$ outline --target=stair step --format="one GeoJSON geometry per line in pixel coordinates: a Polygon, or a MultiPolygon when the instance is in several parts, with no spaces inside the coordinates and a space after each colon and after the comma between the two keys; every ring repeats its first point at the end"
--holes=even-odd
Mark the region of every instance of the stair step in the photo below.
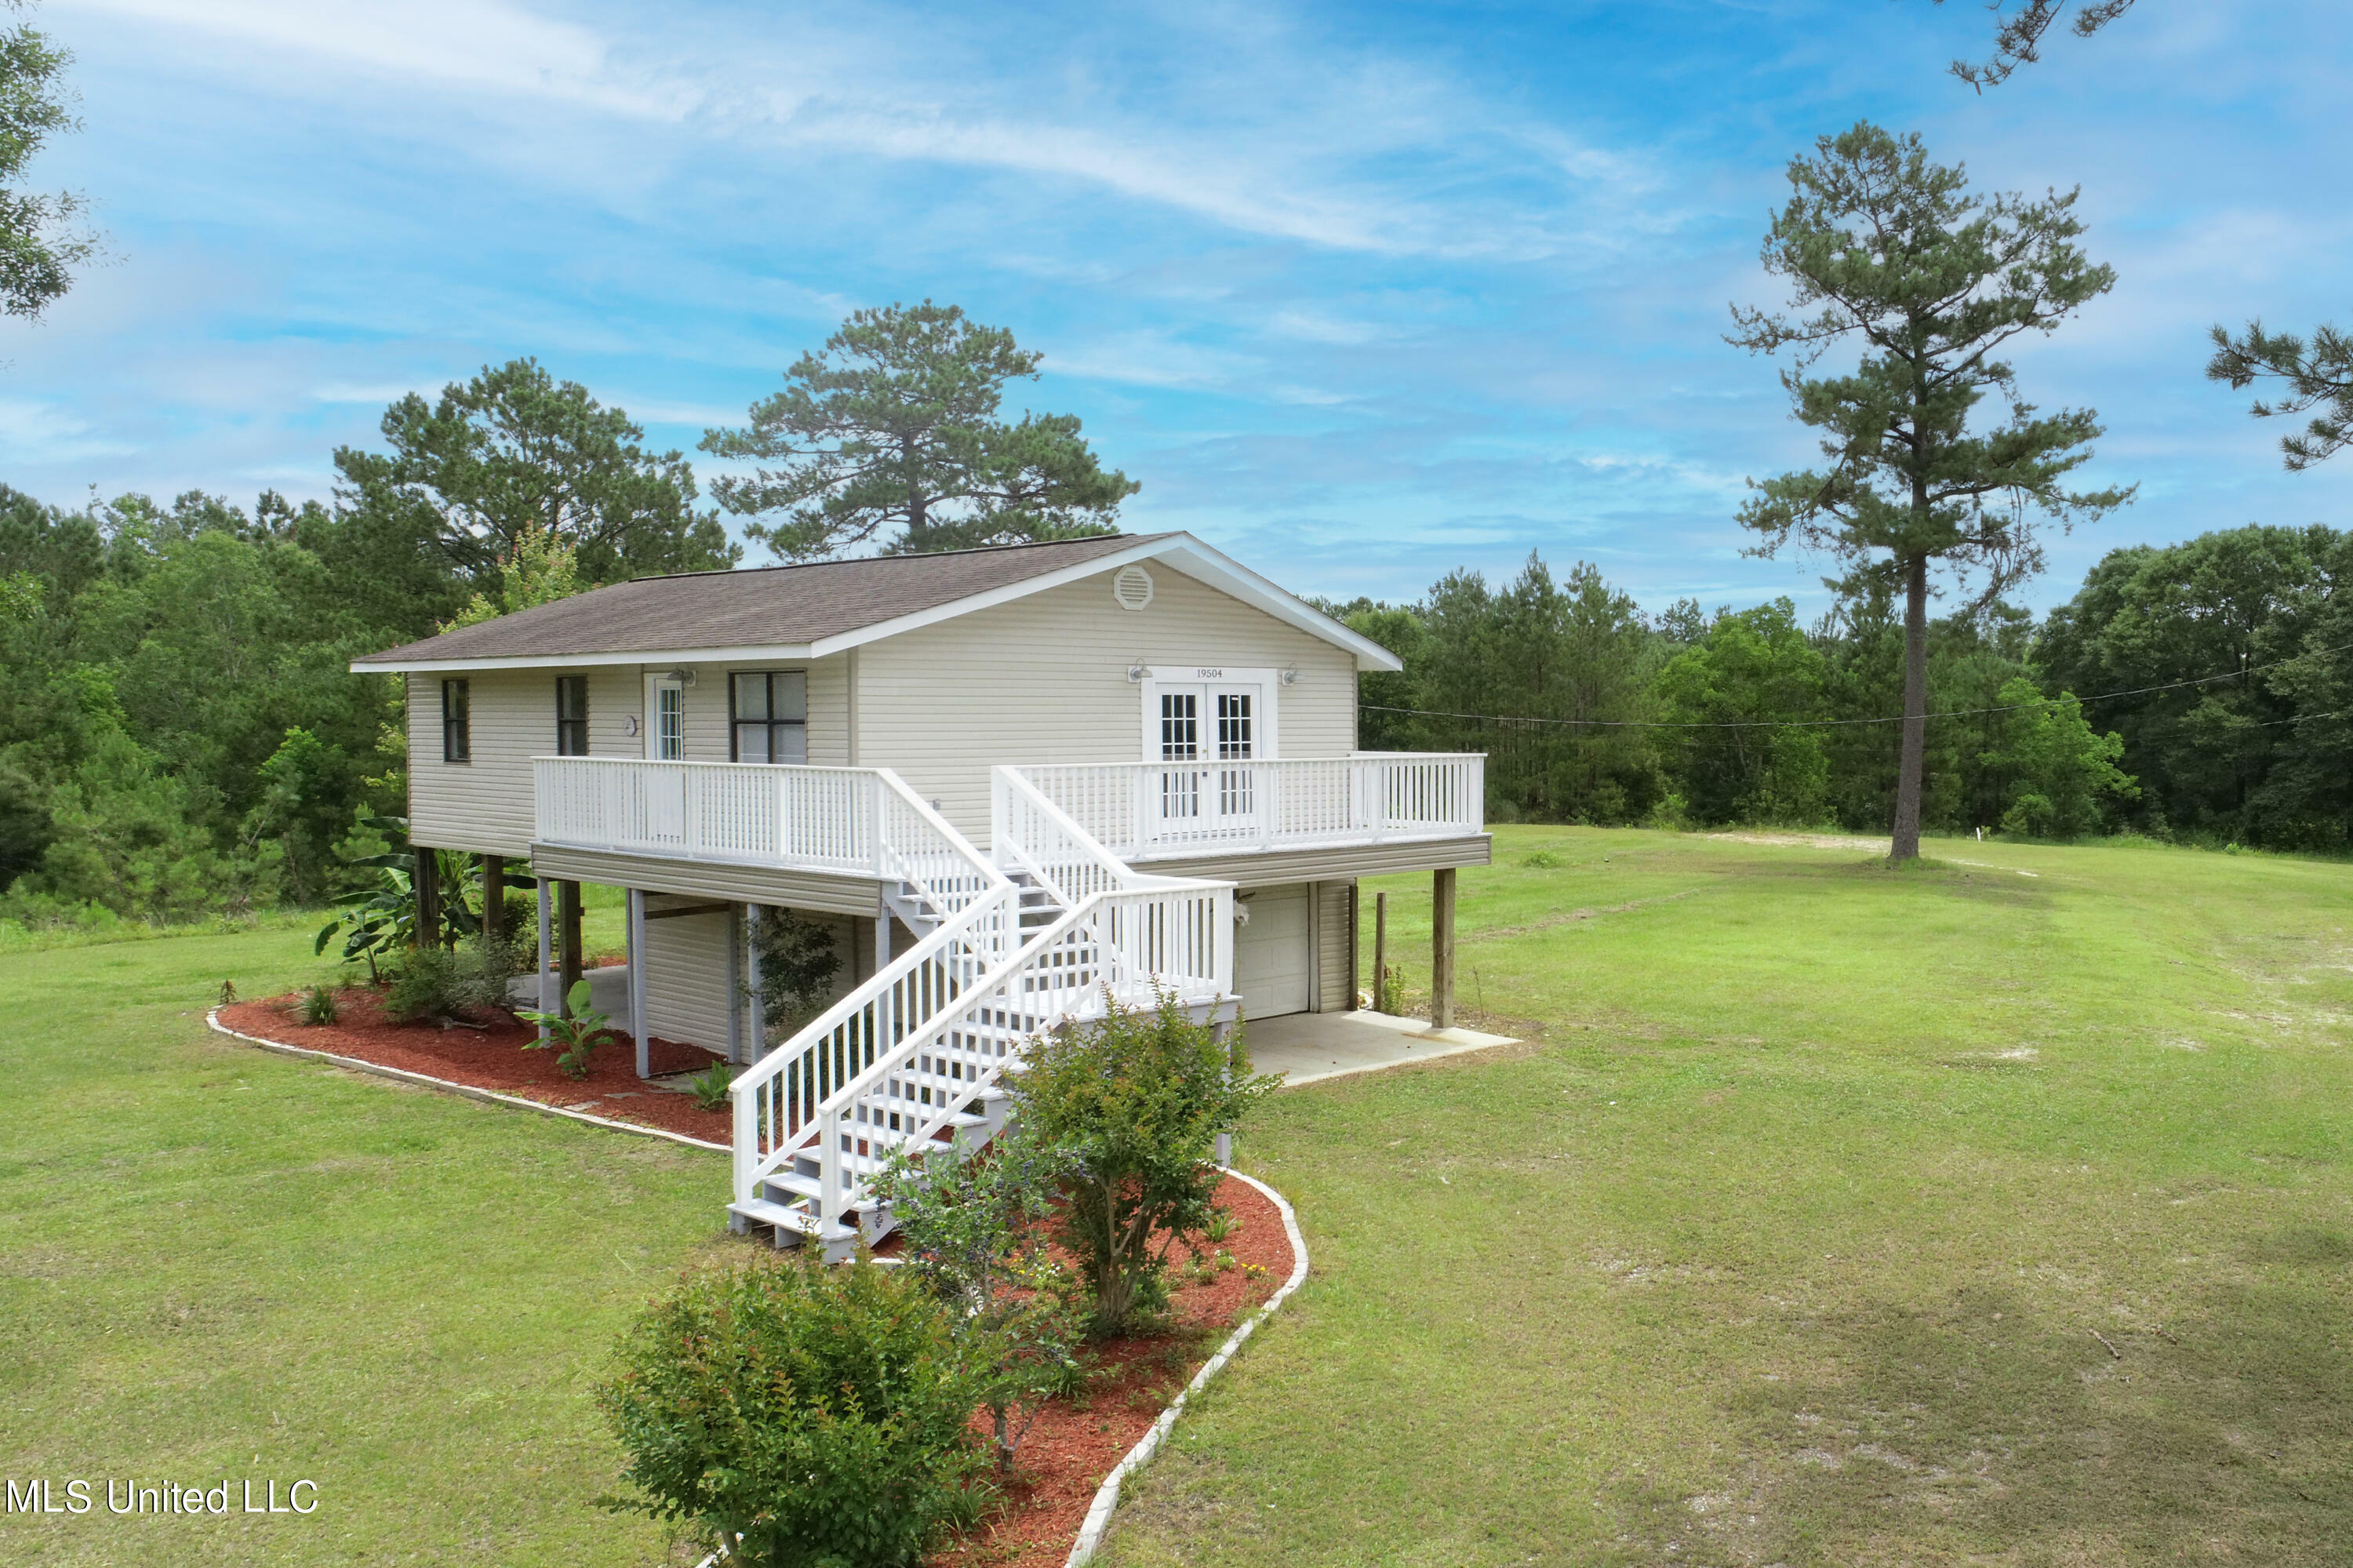
{"type": "Polygon", "coordinates": [[[730,1212],[753,1223],[776,1226],[796,1231],[805,1235],[817,1234],[817,1222],[805,1212],[766,1200],[756,1199],[731,1202],[728,1206],[730,1212]]]}

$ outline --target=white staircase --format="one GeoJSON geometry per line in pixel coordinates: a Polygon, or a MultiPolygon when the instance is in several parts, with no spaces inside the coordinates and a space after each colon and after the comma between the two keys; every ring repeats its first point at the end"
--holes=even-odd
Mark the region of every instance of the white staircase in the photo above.
{"type": "Polygon", "coordinates": [[[1004,1126],[1004,1076],[1018,1065],[1024,1042],[1060,1022],[1101,1016],[1107,999],[1128,1007],[1152,1006],[1163,988],[1205,1013],[1232,1001],[1232,885],[1141,874],[1113,854],[1013,768],[993,769],[993,857],[985,856],[888,769],[874,825],[886,906],[919,938],[910,948],[733,1081],[733,1226],[773,1225],[779,1245],[814,1236],[833,1255],[887,1234],[892,1223],[869,1185],[888,1150],[952,1140],[986,1141],[1004,1126]]]}

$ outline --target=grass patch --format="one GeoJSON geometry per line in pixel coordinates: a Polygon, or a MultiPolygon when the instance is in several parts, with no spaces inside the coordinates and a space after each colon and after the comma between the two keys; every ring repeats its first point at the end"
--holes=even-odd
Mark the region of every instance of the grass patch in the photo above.
{"type": "Polygon", "coordinates": [[[320,1508],[306,1518],[46,1517],[0,1516],[0,1559],[47,1563],[660,1563],[671,1546],[659,1526],[600,1511],[619,1462],[586,1396],[626,1317],[682,1265],[720,1246],[728,1178],[723,1158],[398,1086],[258,1051],[209,1033],[201,1020],[227,978],[247,997],[283,992],[332,976],[310,952],[316,919],[307,916],[240,933],[0,954],[9,1099],[0,1182],[0,1476],[183,1481],[315,1480],[320,1508]]]}
{"type": "MultiPolygon", "coordinates": [[[[2340,865],[2145,848],[1936,843],[1937,866],[1899,873],[1854,846],[1517,827],[1498,832],[1496,864],[1461,877],[1461,993],[1531,1044],[1278,1095],[1241,1146],[1241,1162],[1297,1202],[1318,1271],[1208,1395],[1123,1507],[1107,1560],[1112,1564],[2117,1563],[2164,1559],[2336,1563],[2353,1532],[2353,1372],[2343,1308],[2353,1284],[2353,1184],[2343,1152],[2353,1086],[2353,906],[2340,865]]],[[[1428,878],[1390,879],[1391,947],[1416,994],[1427,988],[1428,878]]]]}

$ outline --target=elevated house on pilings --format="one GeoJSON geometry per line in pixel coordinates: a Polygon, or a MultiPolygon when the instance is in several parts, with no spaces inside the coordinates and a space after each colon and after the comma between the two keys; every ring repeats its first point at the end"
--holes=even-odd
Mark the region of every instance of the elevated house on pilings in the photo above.
{"type": "Polygon", "coordinates": [[[1355,1007],[1358,877],[1418,869],[1435,875],[1434,1022],[1451,1022],[1453,870],[1488,861],[1482,757],[1357,751],[1357,672],[1398,668],[1394,656],[1189,535],[1175,533],[638,579],[357,660],[353,670],[407,679],[411,840],[483,857],[487,885],[525,858],[541,882],[542,991],[551,1008],[578,969],[578,884],[628,890],[629,1020],[642,1075],[652,1036],[704,1045],[742,1065],[734,1084],[733,1223],[841,1247],[888,1226],[866,1183],[887,1147],[991,1135],[1003,1122],[1001,1079],[1039,1031],[1171,990],[1198,1016],[1223,1021],[1355,1007]],[[819,1015],[791,1032],[760,1015],[755,923],[788,910],[831,931],[839,978],[819,1015]]]}

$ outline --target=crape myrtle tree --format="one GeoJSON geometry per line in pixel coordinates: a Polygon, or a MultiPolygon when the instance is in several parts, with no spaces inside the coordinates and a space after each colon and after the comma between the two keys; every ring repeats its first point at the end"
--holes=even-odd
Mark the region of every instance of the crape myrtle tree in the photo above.
{"type": "Polygon", "coordinates": [[[649,453],[640,444],[644,432],[621,408],[603,406],[577,383],[558,380],[527,356],[483,371],[470,382],[448,384],[435,403],[413,392],[389,406],[380,425],[389,454],[342,448],[335,453],[342,499],[367,533],[385,535],[410,553],[439,557],[453,572],[485,588],[496,588],[500,562],[512,559],[533,531],[574,553],[579,574],[593,583],[733,566],[740,554],[715,516],[695,512],[696,483],[681,452],[649,453]]]}
{"type": "Polygon", "coordinates": [[[747,427],[707,430],[700,450],[758,465],[753,473],[719,478],[712,487],[722,506],[750,519],[744,531],[787,560],[819,559],[870,550],[916,553],[1097,535],[1114,531],[1118,503],[1141,487],[1120,471],[1103,470],[1073,416],[1028,414],[1009,424],[998,414],[1008,382],[1035,377],[1041,355],[1018,349],[1010,332],[971,322],[959,308],[926,302],[857,311],[816,353],[806,354],[786,372],[786,388],[751,406],[747,427]]]}
{"type": "Polygon", "coordinates": [[[1790,281],[1795,314],[1735,307],[1731,343],[1760,354],[1791,350],[1796,363],[1780,376],[1798,419],[1820,430],[1826,466],[1757,482],[1738,517],[1761,538],[1751,553],[1769,556],[1790,546],[1829,553],[1845,567],[1849,584],[1881,574],[1905,600],[1905,684],[1891,859],[1917,858],[1926,726],[1927,612],[1931,569],[1944,569],[1982,607],[2042,567],[2037,514],[2073,527],[2127,501],[2130,490],[2068,491],[2061,481],[2087,460],[2100,428],[2092,409],[2042,414],[2021,397],[2011,366],[1993,355],[2014,337],[2050,331],[2114,283],[2113,269],[2091,263],[2074,241],[2084,228],[2073,212],[2076,194],[1972,196],[1963,168],[1931,163],[1919,138],[1861,122],[1790,162],[1791,199],[1774,218],[1761,253],[1766,270],[1790,281]],[[1808,375],[1823,353],[1851,339],[1861,342],[1860,359],[1846,375],[1808,375]],[[1972,416],[1990,392],[2008,405],[2005,422],[1973,429],[1972,416]]]}

